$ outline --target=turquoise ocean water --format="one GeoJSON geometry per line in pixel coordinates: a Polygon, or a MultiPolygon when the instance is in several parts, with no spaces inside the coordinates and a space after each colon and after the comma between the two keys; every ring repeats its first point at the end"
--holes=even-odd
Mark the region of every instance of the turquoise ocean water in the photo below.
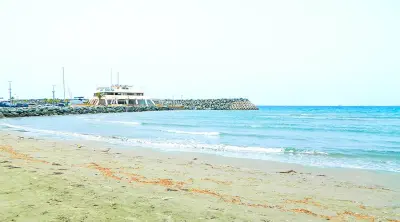
{"type": "Polygon", "coordinates": [[[103,114],[5,119],[0,120],[0,130],[9,131],[19,131],[31,135],[62,139],[79,139],[101,141],[123,146],[127,149],[138,147],[159,149],[165,151],[200,152],[242,158],[270,160],[314,166],[356,168],[384,171],[400,172],[400,107],[260,107],[259,111],[179,111],[103,114]]]}

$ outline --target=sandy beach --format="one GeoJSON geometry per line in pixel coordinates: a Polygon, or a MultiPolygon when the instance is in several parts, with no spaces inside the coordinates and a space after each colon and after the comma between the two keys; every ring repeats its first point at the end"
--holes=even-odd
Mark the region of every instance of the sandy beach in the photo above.
{"type": "Polygon", "coordinates": [[[400,174],[350,169],[327,169],[265,161],[240,159],[193,153],[163,152],[147,149],[115,147],[110,145],[83,141],[59,141],[30,137],[22,134],[0,132],[0,221],[327,221],[400,221],[400,174]]]}

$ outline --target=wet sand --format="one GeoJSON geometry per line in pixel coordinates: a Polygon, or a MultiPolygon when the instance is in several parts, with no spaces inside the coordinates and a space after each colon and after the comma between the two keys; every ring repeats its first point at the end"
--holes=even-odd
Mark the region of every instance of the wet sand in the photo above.
{"type": "Polygon", "coordinates": [[[0,132],[0,221],[206,221],[396,221],[400,221],[400,174],[375,172],[350,169],[325,169],[273,162],[220,157],[209,155],[193,153],[161,152],[147,149],[126,149],[98,143],[79,141],[57,141],[30,137],[22,134],[0,132]]]}

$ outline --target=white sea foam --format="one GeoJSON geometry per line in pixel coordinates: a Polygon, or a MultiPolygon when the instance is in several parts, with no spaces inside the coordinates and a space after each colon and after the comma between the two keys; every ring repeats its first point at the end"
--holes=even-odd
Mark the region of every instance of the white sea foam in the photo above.
{"type": "Polygon", "coordinates": [[[141,123],[139,122],[125,121],[106,121],[109,123],[114,123],[128,125],[141,125],[141,123]]]}
{"type": "Polygon", "coordinates": [[[28,131],[28,132],[44,134],[49,135],[54,135],[72,137],[77,137],[89,140],[94,140],[98,141],[103,139],[102,138],[101,136],[87,134],[83,134],[70,132],[59,131],[51,130],[38,129],[29,127],[22,126],[9,124],[4,123],[0,125],[6,126],[12,128],[28,131]]]}
{"type": "Polygon", "coordinates": [[[54,135],[59,136],[62,138],[69,138],[74,139],[79,138],[92,141],[100,141],[113,144],[135,147],[154,148],[169,151],[200,152],[217,154],[225,156],[244,157],[254,159],[263,159],[278,160],[282,157],[284,161],[302,164],[306,163],[310,165],[317,166],[343,167],[350,168],[377,169],[383,169],[395,172],[400,172],[398,165],[387,162],[380,164],[375,163],[372,165],[368,163],[359,162],[345,163],[345,162],[330,158],[328,162],[326,159],[311,159],[307,157],[289,159],[285,158],[285,154],[298,155],[322,155],[328,158],[327,153],[316,151],[298,150],[294,149],[274,148],[250,146],[237,146],[221,144],[204,144],[188,141],[162,141],[141,139],[103,136],[78,133],[40,129],[4,123],[0,123],[0,125],[16,129],[24,130],[33,133],[37,133],[40,135],[54,135]]]}
{"type": "Polygon", "coordinates": [[[205,132],[189,131],[172,130],[164,130],[164,131],[169,133],[184,134],[196,135],[213,136],[217,136],[221,134],[218,132],[205,132]]]}
{"type": "Polygon", "coordinates": [[[298,152],[302,154],[315,155],[327,155],[329,154],[325,152],[315,151],[300,151],[302,152],[298,152]]]}
{"type": "MultiPolygon", "coordinates": [[[[149,147],[165,149],[186,151],[184,150],[193,151],[211,151],[220,152],[243,153],[249,154],[288,153],[296,154],[319,155],[328,155],[328,153],[316,151],[286,150],[282,148],[255,147],[249,146],[237,146],[222,144],[204,144],[185,141],[180,142],[158,141],[140,139],[117,137],[111,137],[78,133],[58,131],[40,129],[3,123],[0,124],[11,128],[25,130],[29,132],[33,132],[50,135],[54,135],[72,137],[95,141],[101,141],[126,145],[144,147],[149,147]]],[[[167,132],[200,135],[219,135],[219,132],[191,132],[171,130],[167,130],[167,132]]]]}
{"type": "MultiPolygon", "coordinates": [[[[141,123],[140,122],[124,121],[104,121],[102,122],[109,123],[117,124],[130,125],[141,125],[141,123]]],[[[100,122],[103,120],[96,118],[83,118],[83,120],[91,122],[100,122]]]]}
{"type": "Polygon", "coordinates": [[[30,132],[43,134],[50,135],[55,135],[78,138],[95,141],[101,141],[126,145],[142,147],[149,147],[165,149],[169,150],[194,151],[208,151],[240,153],[256,154],[265,153],[283,153],[285,149],[281,148],[271,148],[243,146],[236,146],[221,144],[206,144],[196,143],[185,141],[176,142],[164,141],[154,141],[142,139],[129,138],[117,137],[106,137],[95,135],[59,131],[39,129],[29,127],[7,124],[3,123],[2,125],[12,128],[18,129],[22,129],[30,132]]]}
{"type": "Polygon", "coordinates": [[[101,120],[102,119],[94,118],[80,118],[78,119],[83,119],[84,121],[95,122],[100,122],[101,120]]]}

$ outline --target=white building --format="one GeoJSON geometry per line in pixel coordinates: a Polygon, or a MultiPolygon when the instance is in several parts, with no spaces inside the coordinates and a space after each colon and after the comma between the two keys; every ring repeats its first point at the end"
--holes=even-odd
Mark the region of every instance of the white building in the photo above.
{"type": "Polygon", "coordinates": [[[110,87],[98,87],[93,95],[93,98],[89,100],[89,103],[93,105],[115,105],[119,104],[122,105],[145,106],[155,106],[155,103],[150,98],[146,97],[142,91],[134,90],[133,86],[125,85],[121,85],[117,84],[110,87]],[[99,101],[99,93],[101,97],[99,101]]]}

